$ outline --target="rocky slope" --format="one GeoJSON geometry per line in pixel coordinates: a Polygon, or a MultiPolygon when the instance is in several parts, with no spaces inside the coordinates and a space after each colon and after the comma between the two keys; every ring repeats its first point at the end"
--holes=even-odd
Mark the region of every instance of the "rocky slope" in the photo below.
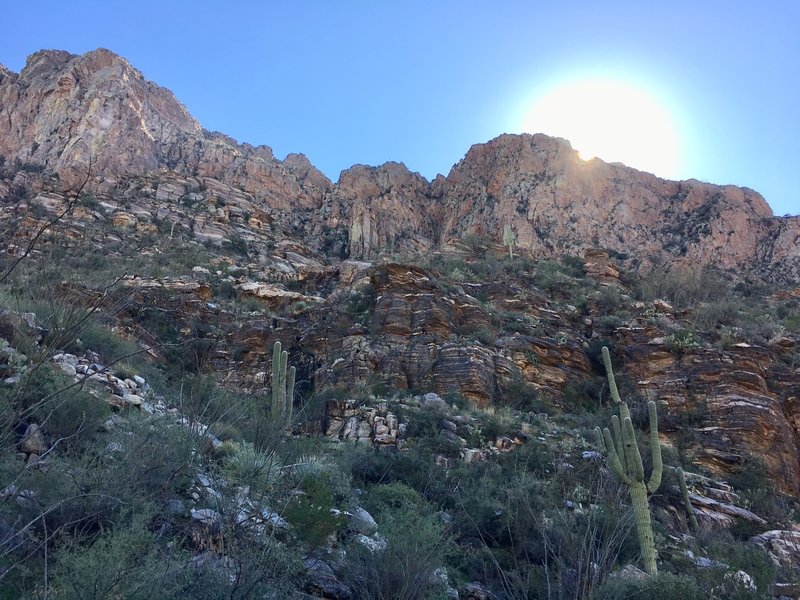
{"type": "MultiPolygon", "coordinates": [[[[671,182],[619,165],[582,161],[565,141],[541,135],[504,136],[473,147],[448,175],[429,182],[400,163],[352,167],[334,185],[300,154],[277,161],[267,147],[254,148],[203,130],[168,91],[148,82],[123,59],[104,49],[78,56],[52,50],[33,54],[19,75],[0,69],[0,153],[7,159],[0,185],[5,252],[18,256],[31,234],[71,205],[70,188],[91,175],[90,190],[48,234],[49,238],[124,261],[125,308],[115,315],[120,331],[157,349],[159,342],[147,317],[154,306],[172,315],[176,337],[188,343],[203,341],[202,368],[222,376],[230,387],[245,389],[264,384],[269,342],[277,337],[291,350],[302,378],[318,390],[379,384],[395,389],[458,395],[478,407],[513,404],[530,391],[568,411],[574,385],[594,377],[589,345],[605,338],[625,349],[618,356],[632,377],[635,393],[660,398],[666,440],[679,438],[691,420],[693,436],[680,442],[698,464],[720,474],[735,472],[750,455],[759,458],[780,490],[800,494],[798,387],[797,336],[771,335],[750,346],[720,342],[720,323],[705,344],[678,349],[669,336],[695,318],[654,304],[638,305],[611,327],[601,325],[630,302],[602,307],[610,289],[629,298],[634,292],[620,281],[620,272],[645,272],[657,261],[690,267],[708,264],[781,283],[800,281],[800,217],[776,218],[756,191],[693,181],[671,182]],[[543,284],[534,259],[571,254],[581,256],[581,267],[596,283],[571,296],[563,291],[568,279],[543,284]],[[510,225],[524,259],[503,277],[475,275],[497,265],[506,252],[500,244],[505,225],[510,225]],[[164,275],[153,270],[171,256],[206,246],[212,254],[164,275]],[[250,312],[225,303],[225,297],[250,304],[250,312]]],[[[99,293],[86,281],[59,290],[84,304],[99,293]]]]}
{"type": "Polygon", "coordinates": [[[587,248],[602,247],[628,256],[626,264],[646,271],[655,261],[690,265],[711,264],[738,272],[755,272],[774,282],[800,281],[800,218],[775,218],[762,197],[752,190],[691,181],[672,182],[620,165],[581,160],[566,141],[541,135],[506,135],[473,147],[448,175],[429,182],[396,162],[377,167],[356,166],[342,173],[335,186],[302,155],[290,155],[280,162],[268,147],[239,144],[224,135],[205,132],[169,91],[148,81],[125,60],[102,48],[79,57],[62,51],[43,51],[33,54],[20,74],[0,69],[0,152],[7,160],[42,166],[59,174],[62,189],[82,183],[90,173],[89,190],[112,195],[126,176],[168,171],[223,182],[251,195],[263,210],[279,211],[287,224],[324,254],[361,259],[388,253],[429,252],[452,239],[475,233],[500,241],[506,224],[514,231],[517,247],[542,256],[584,252],[587,248]]]}

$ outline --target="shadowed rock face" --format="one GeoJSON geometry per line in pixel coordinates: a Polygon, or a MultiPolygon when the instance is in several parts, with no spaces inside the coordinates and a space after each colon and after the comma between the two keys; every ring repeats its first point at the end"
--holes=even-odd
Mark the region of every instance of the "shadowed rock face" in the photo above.
{"type": "Polygon", "coordinates": [[[623,328],[618,331],[623,341],[625,365],[637,388],[648,399],[655,400],[659,405],[660,432],[692,454],[695,461],[721,476],[739,469],[754,456],[762,462],[771,484],[785,492],[796,494],[800,491],[800,464],[798,460],[798,400],[800,396],[795,374],[777,369],[776,353],[780,353],[780,347],[761,347],[739,344],[725,351],[696,348],[683,355],[674,353],[658,336],[659,331],[646,328],[623,328]]]}

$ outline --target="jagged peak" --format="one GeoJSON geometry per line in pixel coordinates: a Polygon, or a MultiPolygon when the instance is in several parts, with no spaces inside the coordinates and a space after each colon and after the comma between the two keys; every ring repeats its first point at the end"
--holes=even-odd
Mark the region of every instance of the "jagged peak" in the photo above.
{"type": "Polygon", "coordinates": [[[17,74],[6,67],[2,64],[0,64],[0,84],[5,83],[7,79],[12,81],[17,78],[17,74]]]}
{"type": "Polygon", "coordinates": [[[34,78],[42,74],[54,71],[60,69],[77,56],[66,51],[60,50],[40,50],[28,56],[25,65],[19,74],[19,79],[26,80],[34,78]]]}
{"type": "Polygon", "coordinates": [[[344,170],[340,173],[339,184],[350,178],[367,176],[372,177],[381,175],[385,175],[391,178],[402,178],[409,177],[430,186],[430,182],[422,175],[418,172],[410,170],[404,162],[392,161],[388,161],[378,165],[374,165],[356,164],[344,170]]]}

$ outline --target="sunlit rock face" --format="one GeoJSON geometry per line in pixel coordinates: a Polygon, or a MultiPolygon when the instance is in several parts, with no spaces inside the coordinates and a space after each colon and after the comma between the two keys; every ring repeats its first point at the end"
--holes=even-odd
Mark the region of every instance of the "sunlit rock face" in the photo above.
{"type": "Polygon", "coordinates": [[[216,178],[253,194],[278,209],[318,207],[323,193],[331,183],[303,157],[294,155],[284,163],[275,159],[269,147],[240,144],[224,135],[206,132],[169,90],[148,81],[124,59],[107,50],[99,49],[79,56],[60,51],[41,51],[30,56],[24,69],[17,75],[4,70],[0,73],[0,151],[6,158],[38,163],[59,174],[61,185],[66,187],[79,185],[90,175],[90,187],[111,188],[121,176],[150,173],[164,169],[187,175],[216,178]]]}
{"type": "Polygon", "coordinates": [[[736,270],[755,268],[778,280],[796,280],[800,275],[800,218],[774,218],[769,207],[759,194],[746,188],[711,185],[694,180],[675,182],[617,164],[608,164],[599,160],[583,161],[565,140],[539,135],[503,135],[487,143],[473,146],[447,177],[434,181],[434,195],[442,198],[442,214],[446,215],[443,238],[475,233],[486,235],[500,241],[505,224],[512,225],[518,247],[532,250],[536,255],[582,254],[586,248],[600,247],[631,256],[633,265],[646,268],[655,260],[692,265],[711,264],[736,270]]]}
{"type": "Polygon", "coordinates": [[[373,168],[357,166],[345,172],[325,201],[326,230],[339,231],[348,257],[370,258],[391,253],[416,253],[436,250],[449,241],[472,234],[483,236],[500,243],[506,224],[512,228],[518,249],[532,252],[535,256],[582,255],[589,248],[604,248],[622,257],[626,266],[645,271],[658,261],[692,267],[709,264],[739,272],[753,270],[775,282],[800,280],[800,218],[775,218],[761,195],[747,188],[711,185],[694,180],[675,182],[617,164],[582,160],[565,140],[539,135],[504,135],[487,143],[473,146],[447,177],[439,177],[431,183],[396,162],[373,168]]]}
{"type": "Polygon", "coordinates": [[[169,171],[183,175],[218,180],[250,194],[267,208],[289,213],[292,228],[318,249],[343,258],[369,259],[385,254],[429,252],[456,238],[476,233],[501,243],[505,225],[512,227],[518,248],[543,256],[567,253],[581,255],[586,248],[602,248],[629,256],[625,265],[645,270],[655,261],[693,265],[711,264],[739,271],[752,270],[775,282],[800,281],[800,218],[775,218],[761,195],[743,187],[709,185],[694,180],[673,182],[618,164],[582,160],[567,141],[542,135],[507,135],[473,146],[449,174],[429,182],[400,163],[387,163],[379,167],[356,166],[344,172],[335,186],[300,153],[277,161],[269,147],[240,144],[225,135],[205,131],[170,91],[150,82],[124,59],[107,50],[100,49],[77,56],[59,50],[33,53],[19,75],[0,68],[0,153],[7,159],[35,163],[59,173],[62,189],[78,186],[89,176],[88,188],[111,193],[124,176],[169,171]]]}

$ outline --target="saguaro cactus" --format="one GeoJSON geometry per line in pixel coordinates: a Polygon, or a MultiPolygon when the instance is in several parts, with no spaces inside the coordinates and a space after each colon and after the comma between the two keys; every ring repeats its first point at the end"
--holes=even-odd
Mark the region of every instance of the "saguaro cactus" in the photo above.
{"type": "Polygon", "coordinates": [[[689,498],[688,489],[686,484],[684,472],[682,468],[678,468],[676,472],[678,477],[679,484],[682,497],[692,530],[696,532],[699,530],[699,526],[695,512],[689,498]]]}
{"type": "Polygon", "coordinates": [[[657,574],[656,553],[648,501],[648,493],[653,494],[660,486],[663,466],[658,431],[656,404],[652,400],[648,404],[650,435],[650,446],[653,467],[650,478],[645,484],[644,477],[644,470],[641,457],[627,404],[621,400],[616,384],[608,349],[603,346],[602,353],[612,398],[619,407],[619,415],[612,416],[612,430],[596,428],[595,432],[598,446],[605,452],[608,464],[613,474],[623,483],[628,486],[645,570],[649,575],[657,574]]]}
{"type": "Polygon", "coordinates": [[[512,260],[513,258],[513,248],[516,242],[516,236],[513,231],[510,224],[505,224],[503,234],[503,241],[504,245],[508,247],[509,251],[509,255],[512,260]]]}
{"type": "Polygon", "coordinates": [[[290,367],[287,373],[288,351],[282,351],[281,343],[276,341],[273,348],[271,406],[272,421],[283,428],[291,425],[294,396],[294,390],[296,370],[294,366],[290,367]]]}

